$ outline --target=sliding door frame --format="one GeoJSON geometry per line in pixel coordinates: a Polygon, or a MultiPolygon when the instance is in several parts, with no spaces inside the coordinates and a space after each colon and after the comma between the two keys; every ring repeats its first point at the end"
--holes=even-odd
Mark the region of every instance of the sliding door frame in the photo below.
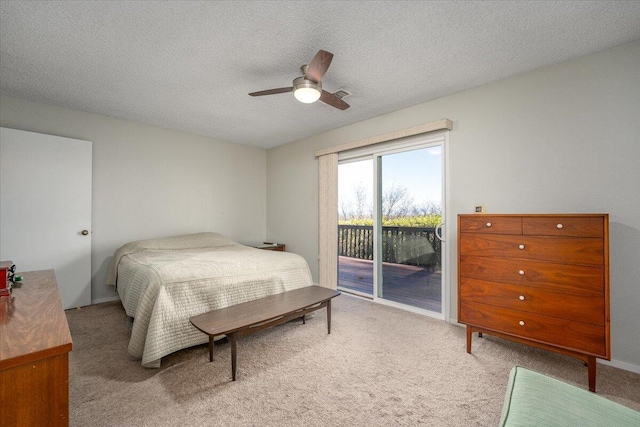
{"type": "MultiPolygon", "coordinates": [[[[373,160],[373,154],[365,154],[356,156],[358,157],[346,156],[342,160],[339,156],[338,163],[338,170],[340,165],[357,162],[369,160],[373,160]]],[[[339,284],[339,260],[338,263],[338,276],[336,277],[337,289],[362,297],[369,299],[372,299],[375,292],[375,287],[373,290],[371,295],[364,292],[359,291],[347,288],[341,288],[339,284]]],[[[374,187],[373,194],[372,209],[375,210],[375,195],[376,191],[374,187]]],[[[372,183],[375,187],[375,178],[372,183]]],[[[372,170],[372,177],[375,177],[372,170]]],[[[339,249],[337,252],[339,257],[339,249]]],[[[339,170],[337,175],[339,176],[339,170]]],[[[375,238],[374,241],[378,241],[375,238]]],[[[374,255],[375,253],[375,247],[374,249],[374,255]]],[[[339,192],[338,195],[339,198],[339,192]]]]}
{"type": "Polygon", "coordinates": [[[381,264],[377,258],[382,251],[382,228],[379,219],[380,211],[379,200],[381,192],[381,179],[379,163],[382,156],[408,151],[436,146],[442,146],[442,212],[443,224],[452,223],[448,215],[450,203],[450,198],[448,189],[449,177],[448,131],[440,131],[426,134],[421,134],[342,152],[338,156],[338,164],[362,160],[373,159],[373,170],[374,235],[375,247],[374,251],[373,294],[374,302],[403,309],[446,321],[449,317],[449,310],[451,275],[449,265],[450,259],[449,240],[449,227],[443,226],[442,258],[441,303],[441,313],[435,312],[388,300],[378,295],[382,279],[381,264]]]}

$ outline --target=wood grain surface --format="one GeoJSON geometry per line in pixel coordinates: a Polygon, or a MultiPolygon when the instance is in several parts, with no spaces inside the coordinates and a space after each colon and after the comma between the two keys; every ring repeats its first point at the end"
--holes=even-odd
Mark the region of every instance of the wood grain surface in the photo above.
{"type": "Polygon", "coordinates": [[[493,215],[474,215],[472,216],[460,216],[459,232],[462,233],[511,234],[519,235],[522,234],[522,218],[518,217],[493,215]]]}
{"type": "Polygon", "coordinates": [[[306,287],[273,295],[255,300],[204,313],[190,318],[191,323],[200,330],[210,335],[217,335],[229,333],[242,329],[249,325],[268,321],[319,303],[340,295],[340,292],[319,286],[306,287]]]}
{"type": "Polygon", "coordinates": [[[458,215],[458,320],[467,325],[467,352],[471,352],[472,332],[493,333],[498,336],[579,357],[588,364],[589,389],[595,392],[596,357],[610,360],[609,257],[608,214],[537,214],[525,215],[511,214],[489,215],[458,215]]]}
{"type": "Polygon", "coordinates": [[[517,260],[501,258],[489,259],[485,257],[461,256],[459,271],[461,278],[469,278],[501,283],[515,284],[523,286],[540,288],[559,291],[570,294],[588,294],[602,297],[604,293],[604,285],[603,281],[604,271],[602,267],[594,266],[584,266],[565,264],[548,263],[526,260],[517,260]],[[519,274],[522,269],[524,275],[519,274]]]}
{"type": "MultiPolygon", "coordinates": [[[[24,279],[20,287],[15,287],[12,292],[12,312],[6,316],[0,325],[0,370],[8,367],[53,355],[71,351],[72,342],[65,314],[63,310],[53,269],[21,273],[24,279]]],[[[2,304],[9,304],[8,299],[3,298],[2,304]]]]}
{"type": "Polygon", "coordinates": [[[601,295],[585,294],[576,294],[570,295],[564,292],[533,288],[524,286],[501,283],[488,282],[474,279],[462,278],[460,299],[518,310],[588,323],[601,326],[605,325],[604,310],[604,300],[601,295]]]}
{"type": "Polygon", "coordinates": [[[529,339],[551,344],[572,350],[593,355],[604,358],[606,354],[605,347],[605,335],[603,327],[570,320],[540,315],[535,313],[531,313],[467,301],[462,301],[460,322],[471,325],[477,325],[484,328],[491,329],[529,339]],[[521,320],[525,325],[520,325],[521,320]]]}
{"type": "Polygon", "coordinates": [[[0,423],[3,427],[22,426],[67,426],[69,422],[69,376],[68,353],[73,348],[65,313],[62,306],[53,269],[23,273],[23,283],[18,287],[14,288],[10,298],[0,298],[0,402],[2,406],[0,423]]]}
{"type": "Polygon", "coordinates": [[[528,235],[554,236],[573,237],[583,237],[602,238],[604,230],[604,222],[602,217],[580,216],[567,217],[563,216],[536,216],[534,217],[524,217],[522,222],[523,234],[528,235]]]}
{"type": "Polygon", "coordinates": [[[602,239],[592,238],[521,236],[474,234],[465,234],[461,237],[459,250],[461,255],[472,255],[488,257],[514,258],[573,264],[602,266],[604,258],[604,244],[602,239]]]}

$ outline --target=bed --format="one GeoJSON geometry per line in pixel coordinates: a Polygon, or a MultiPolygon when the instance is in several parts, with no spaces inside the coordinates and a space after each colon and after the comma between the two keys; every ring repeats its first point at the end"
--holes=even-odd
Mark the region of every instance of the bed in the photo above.
{"type": "Polygon", "coordinates": [[[189,317],[215,309],[222,308],[313,284],[308,265],[302,257],[292,253],[261,250],[242,245],[220,234],[207,232],[166,238],[135,241],[124,245],[116,251],[107,274],[106,284],[115,286],[127,314],[134,319],[128,350],[131,355],[141,359],[142,366],[155,368],[160,367],[162,357],[182,349],[208,342],[208,337],[190,324],[189,317]]]}

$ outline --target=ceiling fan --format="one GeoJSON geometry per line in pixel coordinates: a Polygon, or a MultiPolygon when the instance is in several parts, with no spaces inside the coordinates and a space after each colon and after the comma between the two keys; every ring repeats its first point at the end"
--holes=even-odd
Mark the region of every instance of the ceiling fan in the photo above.
{"type": "Polygon", "coordinates": [[[341,110],[351,107],[339,97],[322,89],[322,85],[321,80],[329,67],[333,57],[332,53],[323,50],[319,50],[310,63],[301,67],[301,71],[303,75],[293,80],[293,86],[273,89],[249,93],[250,96],[262,96],[289,92],[293,92],[294,96],[301,102],[306,103],[312,103],[318,100],[341,110]]]}

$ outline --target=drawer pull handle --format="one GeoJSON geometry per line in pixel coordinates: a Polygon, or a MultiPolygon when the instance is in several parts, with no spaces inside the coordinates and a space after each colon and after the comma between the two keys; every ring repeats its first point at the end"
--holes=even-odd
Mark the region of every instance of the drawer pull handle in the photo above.
{"type": "Polygon", "coordinates": [[[519,325],[522,326],[526,325],[525,324],[525,322],[521,320],[520,322],[519,320],[519,325]]]}
{"type": "Polygon", "coordinates": [[[519,272],[518,272],[521,276],[525,274],[524,270],[519,270],[519,272]]]}
{"type": "Polygon", "coordinates": [[[525,245],[521,244],[517,247],[521,250],[524,250],[525,249],[525,245]]]}
{"type": "Polygon", "coordinates": [[[525,299],[524,295],[520,295],[519,298],[520,301],[524,301],[525,299]]]}
{"type": "Polygon", "coordinates": [[[563,227],[563,224],[559,223],[558,225],[557,223],[557,228],[560,229],[564,228],[563,227]]]}
{"type": "Polygon", "coordinates": [[[487,222],[486,225],[486,227],[491,227],[492,225],[492,223],[491,222],[487,222]]]}

